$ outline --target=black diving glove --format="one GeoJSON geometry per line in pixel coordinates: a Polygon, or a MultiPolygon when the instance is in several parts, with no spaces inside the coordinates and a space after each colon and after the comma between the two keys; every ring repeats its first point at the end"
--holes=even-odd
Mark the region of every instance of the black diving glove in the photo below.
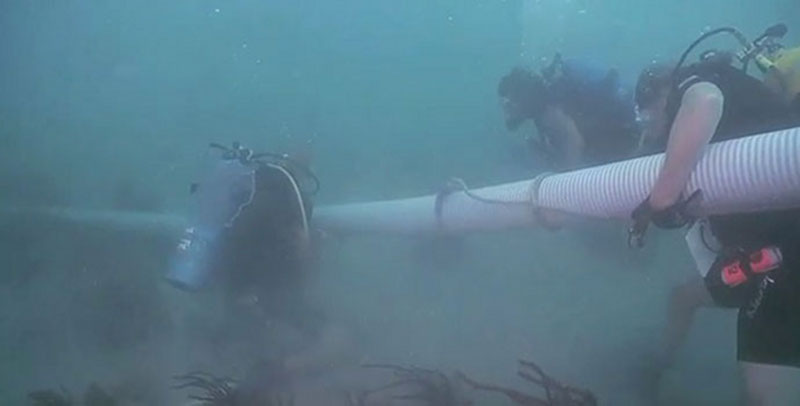
{"type": "Polygon", "coordinates": [[[662,210],[656,210],[651,207],[649,201],[650,195],[634,209],[631,216],[633,223],[629,229],[629,246],[640,248],[644,245],[644,236],[651,222],[661,229],[674,229],[683,227],[693,221],[695,218],[689,214],[689,209],[698,202],[701,196],[701,191],[698,189],[690,195],[687,199],[681,200],[670,206],[662,210]]]}

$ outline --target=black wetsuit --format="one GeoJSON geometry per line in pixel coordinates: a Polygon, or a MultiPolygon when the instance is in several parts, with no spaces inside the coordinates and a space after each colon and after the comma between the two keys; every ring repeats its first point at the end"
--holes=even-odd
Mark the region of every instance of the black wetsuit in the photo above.
{"type": "MultiPolygon", "coordinates": [[[[217,274],[222,275],[225,287],[232,296],[245,295],[258,299],[258,304],[267,317],[287,324],[307,335],[317,335],[323,320],[322,312],[309,305],[304,296],[310,262],[299,245],[302,231],[302,219],[296,192],[289,178],[281,170],[263,164],[256,172],[256,191],[252,203],[245,207],[232,226],[221,236],[222,244],[217,274]]],[[[310,218],[311,208],[307,196],[303,196],[304,209],[310,218]]]]}
{"type": "MultiPolygon", "coordinates": [[[[599,165],[627,158],[635,147],[638,128],[636,124],[633,95],[629,88],[621,81],[616,71],[593,61],[579,58],[569,58],[561,62],[560,75],[547,86],[545,105],[558,107],[573,120],[581,135],[585,144],[582,158],[581,167],[599,165]]],[[[535,122],[540,133],[547,137],[553,136],[544,125],[543,115],[547,109],[539,108],[533,114],[535,122]]],[[[557,155],[564,152],[553,149],[547,152],[557,155]]],[[[548,139],[549,149],[558,143],[548,139]]]]}
{"type": "MultiPolygon", "coordinates": [[[[769,274],[774,283],[767,284],[759,301],[754,298],[738,310],[737,356],[740,361],[800,367],[800,209],[769,212],[713,216],[709,218],[712,230],[724,248],[741,248],[745,250],[754,250],[769,246],[779,246],[785,259],[781,268],[769,274]]],[[[669,123],[674,121],[684,93],[692,85],[701,82],[712,82],[722,91],[724,98],[723,115],[711,142],[715,142],[800,126],[797,112],[771,92],[759,81],[728,65],[716,64],[689,66],[680,73],[678,91],[673,93],[668,103],[669,123]]]]}
{"type": "Polygon", "coordinates": [[[592,166],[611,162],[627,158],[635,146],[638,129],[636,122],[633,93],[620,79],[616,71],[593,61],[576,58],[564,59],[561,69],[563,75],[548,87],[550,103],[561,107],[574,121],[584,139],[585,146],[582,166],[592,166]]]}

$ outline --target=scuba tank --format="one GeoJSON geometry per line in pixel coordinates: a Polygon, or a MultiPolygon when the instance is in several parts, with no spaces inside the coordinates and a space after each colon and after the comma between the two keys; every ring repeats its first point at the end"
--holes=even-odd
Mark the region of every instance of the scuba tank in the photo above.
{"type": "Polygon", "coordinates": [[[766,58],[770,62],[769,69],[764,74],[764,83],[772,90],[781,95],[786,102],[799,101],[798,95],[800,95],[800,47],[796,47],[789,49],[781,48],[770,53],[766,58]]]}
{"type": "Polygon", "coordinates": [[[320,184],[316,177],[306,167],[284,155],[265,153],[256,153],[234,142],[232,148],[212,143],[211,147],[222,151],[221,157],[210,164],[200,182],[192,185],[194,204],[189,217],[189,226],[184,231],[169,264],[166,279],[171,285],[184,290],[198,290],[210,281],[221,264],[220,254],[225,232],[233,227],[240,214],[257,199],[259,172],[264,169],[269,169],[286,177],[291,186],[290,201],[297,203],[293,210],[298,210],[304,232],[308,234],[308,208],[302,196],[316,193],[320,184]],[[295,171],[301,172],[312,182],[311,191],[303,190],[304,184],[294,177],[295,171]]]}
{"type": "Polygon", "coordinates": [[[255,191],[255,175],[256,167],[247,161],[229,153],[224,153],[222,158],[213,163],[199,183],[192,185],[192,191],[194,195],[194,206],[189,217],[190,226],[186,228],[176,248],[176,252],[171,261],[166,278],[169,283],[178,288],[188,290],[195,290],[205,285],[212,275],[215,261],[215,254],[219,241],[219,236],[225,228],[230,227],[243,208],[252,202],[255,191]]]}

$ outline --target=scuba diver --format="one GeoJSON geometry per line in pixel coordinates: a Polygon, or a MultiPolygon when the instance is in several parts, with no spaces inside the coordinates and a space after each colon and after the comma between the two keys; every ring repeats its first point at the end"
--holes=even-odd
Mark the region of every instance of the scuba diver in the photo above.
{"type": "Polygon", "coordinates": [[[529,119],[535,123],[538,133],[538,137],[527,137],[526,142],[533,153],[542,153],[555,169],[564,170],[606,163],[629,157],[635,146],[638,131],[634,113],[633,93],[620,79],[617,71],[588,60],[578,59],[563,59],[557,53],[551,64],[539,73],[520,67],[515,68],[499,81],[498,92],[503,106],[507,128],[513,132],[529,119]]]}
{"type": "Polygon", "coordinates": [[[650,223],[661,228],[689,227],[686,239],[700,274],[673,291],[668,308],[668,317],[658,368],[668,367],[687,333],[695,310],[701,306],[738,308],[737,331],[737,356],[744,378],[746,402],[750,405],[776,405],[799,404],[800,399],[788,400],[800,387],[800,242],[800,209],[710,216],[704,219],[693,219],[690,214],[692,205],[702,198],[702,191],[694,191],[688,196],[681,196],[707,143],[800,126],[800,117],[787,101],[763,82],[745,73],[749,62],[763,63],[763,52],[772,41],[785,33],[785,26],[778,25],[770,28],[754,42],[747,42],[741,33],[731,28],[718,29],[705,34],[689,47],[675,66],[661,64],[648,67],[642,72],[636,87],[637,110],[644,127],[643,139],[658,151],[666,151],[665,161],[650,194],[632,213],[631,237],[639,246],[650,223]],[[684,67],[683,62],[695,46],[710,36],[720,33],[732,33],[745,47],[734,56],[713,52],[703,54],[700,62],[684,67]],[[742,67],[734,67],[735,58],[742,62],[742,67]]]}
{"type": "MultiPolygon", "coordinates": [[[[294,348],[282,349],[276,361],[284,372],[300,374],[329,363],[339,356],[347,341],[345,331],[328,320],[323,311],[309,302],[305,291],[315,266],[316,248],[318,239],[309,226],[312,209],[311,197],[319,187],[317,178],[302,164],[285,155],[257,153],[234,142],[233,147],[211,144],[220,153],[200,181],[191,188],[195,201],[193,214],[166,276],[168,282],[179,289],[194,291],[210,286],[222,289],[226,308],[226,325],[221,328],[223,336],[216,339],[223,345],[236,341],[250,341],[257,352],[267,350],[268,327],[277,325],[293,335],[292,342],[303,342],[294,348]]],[[[263,357],[275,359],[276,354],[258,354],[263,357]]]]}

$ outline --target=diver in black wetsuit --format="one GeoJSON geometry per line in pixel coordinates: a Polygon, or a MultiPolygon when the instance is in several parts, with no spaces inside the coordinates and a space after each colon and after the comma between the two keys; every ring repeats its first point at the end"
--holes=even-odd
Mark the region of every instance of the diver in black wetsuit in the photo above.
{"type": "MultiPolygon", "coordinates": [[[[671,298],[669,318],[662,357],[663,366],[668,366],[687,332],[694,310],[701,305],[738,308],[737,357],[744,373],[747,401],[751,405],[777,404],[800,404],[800,399],[788,400],[800,386],[798,375],[800,364],[800,209],[758,213],[711,216],[707,220],[710,229],[701,234],[702,242],[712,254],[712,266],[699,269],[700,275],[677,289],[671,298]],[[716,240],[718,247],[709,247],[709,240],[716,240]]],[[[658,150],[666,151],[665,163],[649,196],[634,212],[632,231],[640,236],[650,223],[665,228],[681,227],[689,221],[684,211],[691,197],[681,196],[703,149],[709,142],[727,140],[770,131],[800,126],[800,119],[790,106],[762,83],[724,61],[706,61],[676,71],[670,66],[653,66],[642,72],[637,87],[637,104],[645,129],[645,139],[658,150]]]]}
{"type": "Polygon", "coordinates": [[[205,235],[205,240],[184,240],[179,247],[179,254],[167,279],[177,287],[198,288],[202,285],[199,275],[208,274],[203,280],[214,282],[226,297],[226,322],[215,341],[223,347],[243,341],[252,344],[256,355],[270,357],[267,339],[271,329],[288,330],[294,338],[292,348],[281,348],[276,362],[290,374],[300,374],[322,367],[337,359],[349,339],[345,331],[329,321],[327,315],[310,301],[306,289],[316,266],[317,241],[309,226],[312,211],[311,196],[318,186],[316,178],[303,166],[285,156],[266,154],[257,154],[236,144],[231,149],[214,144],[219,149],[223,149],[222,158],[207,177],[207,181],[192,188],[198,196],[201,216],[195,218],[194,236],[205,235]],[[191,251],[193,244],[203,249],[191,251]]]}
{"type": "Polygon", "coordinates": [[[243,208],[233,224],[222,233],[216,267],[225,291],[232,303],[250,304],[257,307],[265,317],[283,322],[311,337],[317,335],[324,321],[321,311],[312,309],[305,299],[304,289],[313,266],[313,244],[305,218],[310,217],[311,207],[308,196],[299,196],[293,186],[295,176],[284,167],[261,165],[255,170],[255,191],[251,203],[243,208]]]}

